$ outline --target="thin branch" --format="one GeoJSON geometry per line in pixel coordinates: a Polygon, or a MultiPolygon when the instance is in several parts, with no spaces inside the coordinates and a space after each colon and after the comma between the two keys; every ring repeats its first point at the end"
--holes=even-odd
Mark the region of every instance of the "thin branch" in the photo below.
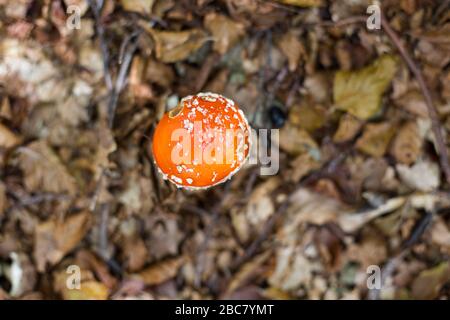
{"type": "Polygon", "coordinates": [[[449,158],[446,145],[446,139],[443,132],[437,111],[432,98],[431,94],[420,69],[411,57],[407,50],[406,50],[397,34],[392,28],[384,14],[382,14],[381,22],[383,29],[389,37],[394,45],[397,49],[405,62],[415,77],[423,94],[431,121],[433,134],[434,134],[436,142],[436,146],[442,168],[444,172],[447,181],[450,185],[450,167],[449,158]]]}
{"type": "Polygon", "coordinates": [[[116,109],[119,97],[126,84],[127,77],[129,68],[132,61],[133,56],[138,44],[137,39],[140,33],[141,32],[135,32],[124,40],[125,45],[122,45],[122,47],[127,49],[120,50],[124,52],[120,57],[121,65],[115,84],[111,91],[110,99],[108,105],[108,117],[109,127],[112,128],[116,109]]]}
{"type": "Polygon", "coordinates": [[[112,82],[112,77],[109,69],[110,57],[107,43],[105,35],[105,31],[103,25],[100,20],[101,20],[101,10],[103,6],[103,1],[92,0],[88,0],[90,6],[94,16],[96,29],[97,34],[99,38],[101,49],[103,57],[103,65],[105,82],[108,90],[112,90],[113,87],[112,82]]]}

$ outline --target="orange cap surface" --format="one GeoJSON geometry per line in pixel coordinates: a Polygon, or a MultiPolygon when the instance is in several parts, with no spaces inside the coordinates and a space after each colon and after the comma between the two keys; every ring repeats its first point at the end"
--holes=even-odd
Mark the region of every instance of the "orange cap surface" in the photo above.
{"type": "Polygon", "coordinates": [[[234,102],[220,95],[212,93],[200,93],[196,95],[185,97],[176,108],[166,113],[156,127],[153,139],[153,151],[155,162],[163,176],[178,186],[192,189],[209,187],[225,181],[238,171],[248,157],[250,149],[251,137],[250,139],[251,130],[243,113],[234,102]]]}

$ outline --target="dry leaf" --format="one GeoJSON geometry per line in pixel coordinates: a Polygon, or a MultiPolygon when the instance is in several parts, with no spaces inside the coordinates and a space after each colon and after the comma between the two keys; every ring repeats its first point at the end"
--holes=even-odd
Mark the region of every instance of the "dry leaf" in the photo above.
{"type": "Polygon", "coordinates": [[[286,57],[288,59],[289,69],[292,72],[297,69],[299,62],[301,56],[306,56],[306,51],[303,45],[300,41],[297,33],[293,31],[289,31],[282,36],[278,42],[278,47],[279,45],[281,51],[286,57]]]}
{"type": "Polygon", "coordinates": [[[294,159],[289,165],[293,168],[292,173],[289,178],[293,181],[298,182],[305,176],[312,171],[320,168],[321,162],[316,159],[309,153],[303,153],[294,159]]]}
{"type": "Polygon", "coordinates": [[[177,32],[169,31],[161,31],[153,29],[149,30],[155,42],[156,57],[161,61],[165,63],[171,63],[184,60],[201,47],[208,39],[206,33],[200,29],[194,29],[177,32]]]}
{"type": "Polygon", "coordinates": [[[292,106],[289,112],[289,120],[292,124],[308,131],[308,132],[312,132],[322,127],[326,122],[327,118],[326,109],[320,105],[316,104],[310,99],[305,99],[304,103],[300,105],[296,105],[292,106]]]}
{"type": "Polygon", "coordinates": [[[64,300],[106,300],[109,295],[109,291],[107,287],[103,283],[95,281],[86,281],[81,283],[80,289],[69,289],[65,286],[62,292],[62,296],[64,300]]]}
{"type": "Polygon", "coordinates": [[[225,15],[219,14],[212,12],[205,16],[204,24],[206,29],[212,34],[214,42],[213,46],[214,50],[222,54],[226,53],[230,48],[234,46],[237,42],[245,33],[245,26],[242,24],[232,20],[225,15]]]}
{"type": "Polygon", "coordinates": [[[359,119],[355,117],[350,114],[345,114],[341,116],[338,128],[334,136],[333,137],[333,141],[337,143],[342,143],[348,141],[352,139],[357,135],[361,128],[363,124],[359,119]]]}
{"type": "Polygon", "coordinates": [[[154,0],[120,0],[120,2],[123,8],[128,11],[132,11],[140,13],[150,14],[152,13],[152,9],[154,2],[154,0]]]}
{"type": "Polygon", "coordinates": [[[413,189],[426,192],[435,190],[439,187],[440,183],[440,173],[439,166],[435,163],[429,160],[420,160],[411,167],[401,164],[397,165],[396,168],[401,180],[408,186],[413,189]]]}
{"type": "Polygon", "coordinates": [[[409,165],[415,162],[419,156],[421,152],[422,146],[422,139],[419,133],[419,129],[416,123],[412,121],[403,125],[400,129],[393,141],[391,148],[391,153],[398,162],[404,164],[409,165]]]}
{"type": "Polygon", "coordinates": [[[3,182],[0,181],[0,220],[3,215],[6,209],[8,204],[6,194],[6,188],[3,182]]]}
{"type": "Polygon", "coordinates": [[[317,7],[323,5],[323,1],[321,0],[276,0],[279,2],[288,5],[292,5],[302,7],[317,7]]]}
{"type": "Polygon", "coordinates": [[[361,151],[371,156],[376,157],[382,157],[385,153],[392,137],[395,133],[393,126],[388,122],[382,122],[384,123],[367,124],[361,137],[357,140],[356,144],[356,148],[361,151]]]}
{"type": "Polygon", "coordinates": [[[348,213],[343,215],[339,217],[338,222],[342,230],[349,233],[354,232],[369,222],[378,217],[389,212],[391,212],[401,207],[406,202],[406,198],[401,197],[389,199],[386,203],[381,205],[375,209],[363,212],[355,213],[348,213]]]}
{"type": "Polygon", "coordinates": [[[289,124],[286,124],[280,131],[279,142],[280,140],[280,148],[289,153],[295,155],[301,154],[309,151],[318,149],[318,145],[308,133],[308,132],[304,130],[289,124]]]}
{"type": "Polygon", "coordinates": [[[450,253],[450,231],[444,220],[441,217],[437,216],[433,224],[431,232],[430,231],[432,242],[440,246],[449,253],[450,253]]]}
{"type": "Polygon", "coordinates": [[[353,243],[348,246],[346,252],[346,259],[355,262],[359,262],[359,263],[364,271],[371,265],[378,265],[382,264],[385,260],[387,256],[387,251],[386,244],[383,237],[380,235],[374,234],[363,237],[362,243],[353,243]]]}
{"type": "Polygon", "coordinates": [[[224,294],[226,296],[231,295],[235,291],[241,287],[247,284],[246,283],[253,274],[255,274],[261,266],[271,255],[271,251],[269,250],[258,255],[243,265],[239,269],[228,282],[228,286],[224,294]]]}
{"type": "Polygon", "coordinates": [[[411,90],[395,100],[395,104],[413,114],[421,117],[428,118],[428,108],[422,94],[417,90],[411,90]]]}
{"type": "Polygon", "coordinates": [[[73,196],[77,191],[77,187],[75,179],[69,174],[66,168],[61,162],[55,153],[45,141],[39,140],[19,149],[19,164],[24,173],[24,180],[26,188],[30,191],[39,192],[67,193],[73,196]]]}
{"type": "Polygon", "coordinates": [[[178,258],[173,258],[165,260],[161,262],[156,263],[145,269],[138,274],[136,274],[136,277],[144,282],[145,284],[150,286],[160,284],[172,278],[177,274],[180,267],[184,261],[184,257],[176,257],[178,258]]]}
{"type": "Polygon", "coordinates": [[[36,262],[37,268],[39,272],[44,272],[46,268],[47,263],[52,266],[56,264],[68,253],[77,246],[80,241],[84,238],[89,228],[91,215],[89,211],[83,211],[83,212],[70,216],[63,221],[53,218],[38,225],[35,231],[35,240],[34,257],[36,262]]]}
{"type": "Polygon", "coordinates": [[[414,281],[412,285],[411,293],[413,298],[422,300],[427,299],[434,299],[438,296],[439,292],[444,285],[450,280],[450,266],[449,262],[442,262],[442,263],[433,268],[422,271],[414,281]]]}
{"type": "Polygon", "coordinates": [[[0,123],[0,147],[6,148],[10,148],[20,144],[21,140],[18,136],[5,126],[4,125],[0,123]]]}
{"type": "Polygon", "coordinates": [[[397,71],[397,59],[389,55],[384,55],[367,67],[357,71],[340,71],[335,74],[333,93],[335,103],[338,109],[344,110],[357,117],[363,120],[369,119],[379,111],[381,106],[381,99],[384,92],[388,87],[397,71]]]}

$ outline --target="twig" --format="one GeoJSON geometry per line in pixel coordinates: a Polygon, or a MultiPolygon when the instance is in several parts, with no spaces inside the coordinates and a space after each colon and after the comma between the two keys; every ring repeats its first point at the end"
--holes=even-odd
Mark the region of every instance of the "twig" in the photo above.
{"type": "Polygon", "coordinates": [[[103,65],[105,82],[108,90],[112,90],[113,86],[112,81],[112,77],[109,69],[110,57],[107,42],[105,37],[105,33],[104,28],[101,22],[101,10],[103,6],[103,0],[88,0],[90,6],[94,16],[96,29],[99,39],[102,53],[103,57],[103,65]]]}
{"type": "Polygon", "coordinates": [[[118,101],[120,94],[125,86],[129,68],[134,53],[137,48],[137,38],[141,32],[135,32],[130,36],[123,40],[127,44],[122,46],[127,48],[123,50],[123,56],[120,57],[121,62],[121,66],[114,86],[111,91],[110,99],[108,105],[108,117],[109,127],[112,128],[116,109],[118,101]]]}
{"type": "Polygon", "coordinates": [[[391,40],[415,77],[423,94],[431,121],[433,134],[435,136],[437,152],[439,153],[439,159],[447,181],[450,185],[450,167],[449,158],[446,145],[446,140],[443,134],[437,111],[432,98],[428,87],[425,81],[422,73],[401,42],[401,41],[396,32],[393,30],[384,14],[382,14],[381,24],[384,30],[391,40]]]}

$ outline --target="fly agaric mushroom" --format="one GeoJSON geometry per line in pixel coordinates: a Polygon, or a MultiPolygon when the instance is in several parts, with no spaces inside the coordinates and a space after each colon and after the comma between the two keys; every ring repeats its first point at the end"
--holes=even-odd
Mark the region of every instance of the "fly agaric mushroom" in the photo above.
{"type": "Polygon", "coordinates": [[[251,130],[244,114],[233,101],[218,94],[210,93],[200,93],[193,96],[188,96],[182,99],[177,107],[166,113],[159,122],[155,130],[153,140],[153,152],[155,162],[161,174],[179,187],[190,189],[196,189],[207,188],[221,183],[227,180],[242,167],[249,155],[251,139],[251,130]]]}

